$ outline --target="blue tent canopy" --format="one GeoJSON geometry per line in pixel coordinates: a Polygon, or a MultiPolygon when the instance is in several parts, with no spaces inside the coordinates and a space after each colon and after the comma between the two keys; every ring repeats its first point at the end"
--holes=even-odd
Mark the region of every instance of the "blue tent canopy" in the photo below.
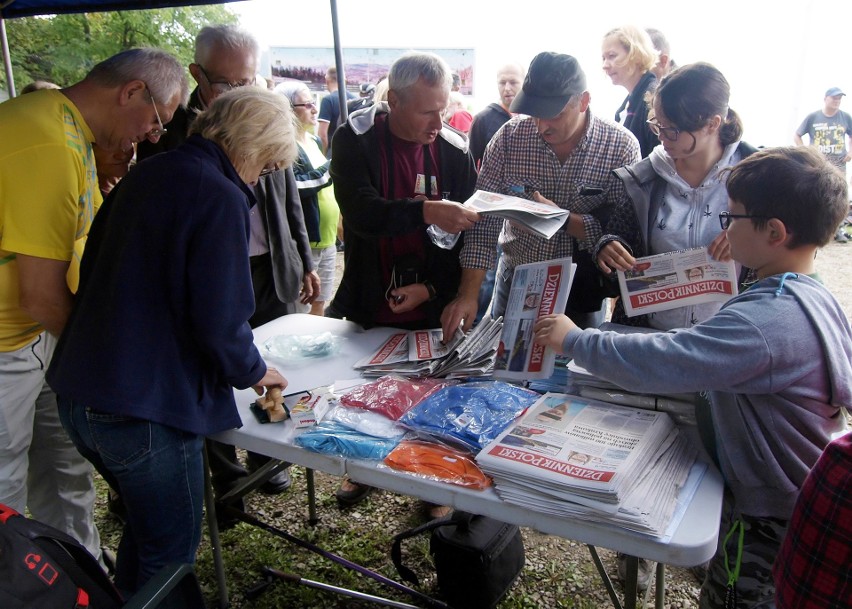
{"type": "Polygon", "coordinates": [[[150,9],[168,7],[194,5],[226,3],[232,0],[0,0],[0,18],[6,19],[11,18],[50,14],[150,9]]]}

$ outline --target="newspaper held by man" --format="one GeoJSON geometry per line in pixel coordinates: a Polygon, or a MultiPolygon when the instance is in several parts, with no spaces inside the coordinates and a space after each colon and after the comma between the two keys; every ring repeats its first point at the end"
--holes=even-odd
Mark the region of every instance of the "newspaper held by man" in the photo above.
{"type": "Polygon", "coordinates": [[[494,377],[504,379],[523,380],[548,378],[554,371],[555,353],[550,349],[535,343],[532,329],[535,322],[540,316],[564,312],[576,266],[569,257],[560,259],[520,265],[515,268],[503,322],[503,327],[494,368],[494,377]]]}
{"type": "Polygon", "coordinates": [[[561,229],[570,214],[568,210],[552,205],[509,195],[500,194],[481,190],[477,190],[464,204],[481,214],[495,216],[515,222],[546,239],[550,239],[557,231],[561,229]]]}
{"type": "Polygon", "coordinates": [[[733,261],[722,262],[712,258],[705,247],[700,247],[639,258],[631,271],[617,271],[620,291],[626,314],[632,316],[714,301],[726,301],[738,292],[736,266],[733,261]]]}
{"type": "Polygon", "coordinates": [[[665,413],[605,404],[566,394],[546,393],[531,408],[477,455],[476,460],[484,471],[493,477],[496,491],[506,501],[554,513],[613,523],[639,531],[660,535],[666,528],[676,510],[678,495],[686,483],[696,457],[696,450],[677,429],[665,413]]]}

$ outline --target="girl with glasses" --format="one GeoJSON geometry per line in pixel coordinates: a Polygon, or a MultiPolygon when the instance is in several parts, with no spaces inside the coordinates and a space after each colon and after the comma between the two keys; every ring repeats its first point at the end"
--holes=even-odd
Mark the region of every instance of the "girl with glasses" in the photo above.
{"type": "MultiPolygon", "coordinates": [[[[595,253],[599,267],[606,273],[631,269],[638,257],[704,246],[716,260],[730,260],[730,250],[719,221],[719,213],[727,209],[726,170],[755,150],[741,140],[743,127],[739,117],[728,105],[730,93],[729,83],[719,70],[707,63],[695,63],[678,68],[665,77],[650,98],[651,116],[648,122],[661,141],[647,159],[615,171],[625,185],[625,193],[613,211],[606,232],[596,246],[595,253]]],[[[665,330],[692,326],[713,315],[722,303],[708,303],[684,307],[631,318],[627,318],[619,302],[613,314],[613,322],[665,330]]]]}

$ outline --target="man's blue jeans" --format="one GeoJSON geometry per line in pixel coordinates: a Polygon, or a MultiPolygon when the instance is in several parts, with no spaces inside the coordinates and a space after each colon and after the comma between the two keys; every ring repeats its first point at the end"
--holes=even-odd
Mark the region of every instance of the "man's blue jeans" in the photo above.
{"type": "Polygon", "coordinates": [[[118,490],[127,508],[127,520],[118,549],[115,582],[120,591],[125,594],[133,593],[163,567],[174,562],[194,564],[201,533],[203,494],[203,437],[154,422],[90,410],[80,403],[58,396],[60,419],[69,436],[83,456],[90,461],[111,487],[118,490]]]}

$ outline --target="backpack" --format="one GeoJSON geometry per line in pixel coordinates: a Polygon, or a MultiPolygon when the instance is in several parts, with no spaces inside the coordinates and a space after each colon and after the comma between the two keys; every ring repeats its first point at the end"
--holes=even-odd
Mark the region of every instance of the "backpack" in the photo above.
{"type": "Polygon", "coordinates": [[[518,527],[492,518],[456,510],[451,516],[434,520],[394,536],[391,554],[392,560],[402,578],[415,584],[419,583],[415,573],[402,564],[401,544],[403,540],[431,530],[430,552],[434,560],[439,589],[450,606],[457,609],[493,609],[506,594],[524,567],[525,557],[522,535],[518,527]]]}
{"type": "Polygon", "coordinates": [[[117,609],[123,606],[123,599],[95,558],[75,539],[51,527],[26,517],[0,503],[0,608],[10,609],[117,609]]]}

